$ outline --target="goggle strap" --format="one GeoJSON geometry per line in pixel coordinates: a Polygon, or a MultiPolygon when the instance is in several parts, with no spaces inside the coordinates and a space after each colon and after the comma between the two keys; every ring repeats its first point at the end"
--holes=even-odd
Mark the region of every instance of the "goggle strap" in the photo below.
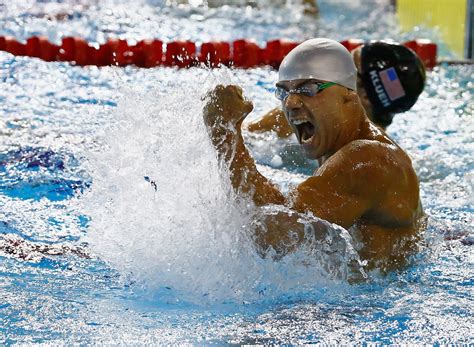
{"type": "Polygon", "coordinates": [[[333,82],[326,82],[324,83],[319,86],[319,90],[322,90],[327,88],[331,86],[337,84],[333,82]]]}

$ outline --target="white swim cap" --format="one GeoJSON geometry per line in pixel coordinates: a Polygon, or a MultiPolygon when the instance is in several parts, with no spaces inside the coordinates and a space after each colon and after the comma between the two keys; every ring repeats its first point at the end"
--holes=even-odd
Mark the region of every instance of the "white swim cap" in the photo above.
{"type": "Polygon", "coordinates": [[[336,83],[356,91],[357,70],[350,52],[342,45],[338,42],[327,38],[314,38],[306,41],[294,48],[283,60],[279,69],[279,82],[301,79],[314,79],[336,83]]]}

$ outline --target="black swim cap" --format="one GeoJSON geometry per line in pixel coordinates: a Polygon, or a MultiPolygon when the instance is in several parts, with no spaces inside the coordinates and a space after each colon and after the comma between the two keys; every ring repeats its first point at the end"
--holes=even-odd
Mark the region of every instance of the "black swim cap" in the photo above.
{"type": "Polygon", "coordinates": [[[407,111],[414,105],[424,88],[425,80],[425,69],[419,57],[410,49],[397,43],[378,41],[371,41],[363,46],[361,52],[361,69],[360,74],[368,97],[373,107],[375,120],[384,125],[390,124],[393,114],[407,111]]]}

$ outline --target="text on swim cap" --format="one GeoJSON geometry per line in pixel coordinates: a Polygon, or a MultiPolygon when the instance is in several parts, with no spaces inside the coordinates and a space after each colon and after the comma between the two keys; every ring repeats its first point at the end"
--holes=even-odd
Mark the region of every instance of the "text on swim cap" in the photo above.
{"type": "Polygon", "coordinates": [[[381,83],[381,81],[378,74],[376,70],[371,70],[369,73],[373,85],[379,99],[383,106],[386,107],[390,106],[391,103],[381,83]]]}

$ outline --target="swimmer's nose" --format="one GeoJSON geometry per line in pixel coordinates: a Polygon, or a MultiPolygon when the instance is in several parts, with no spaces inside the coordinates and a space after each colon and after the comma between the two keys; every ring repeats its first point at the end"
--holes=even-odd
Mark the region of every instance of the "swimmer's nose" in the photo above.
{"type": "Polygon", "coordinates": [[[302,107],[302,103],[300,98],[299,98],[297,94],[292,93],[291,92],[285,100],[283,105],[284,107],[287,111],[291,111],[296,110],[302,107]]]}

